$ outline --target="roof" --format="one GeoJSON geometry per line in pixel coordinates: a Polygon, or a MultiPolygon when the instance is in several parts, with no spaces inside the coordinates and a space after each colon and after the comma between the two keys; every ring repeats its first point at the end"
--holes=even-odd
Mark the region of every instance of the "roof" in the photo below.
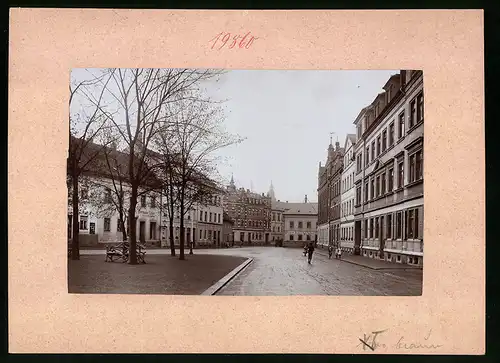
{"type": "Polygon", "coordinates": [[[347,134],[347,139],[349,139],[354,145],[356,142],[356,134],[347,134]]]}
{"type": "Polygon", "coordinates": [[[278,202],[275,203],[276,209],[284,209],[284,214],[307,215],[317,215],[318,211],[318,203],[294,203],[278,202]]]}

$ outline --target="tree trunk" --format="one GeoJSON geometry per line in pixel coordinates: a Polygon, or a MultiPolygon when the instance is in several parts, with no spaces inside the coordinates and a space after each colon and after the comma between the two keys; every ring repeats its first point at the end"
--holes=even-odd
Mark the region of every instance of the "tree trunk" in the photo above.
{"type": "Polygon", "coordinates": [[[180,244],[179,248],[180,248],[179,260],[184,260],[185,258],[184,252],[185,238],[184,216],[184,203],[181,199],[180,212],[180,244]]]}
{"type": "Polygon", "coordinates": [[[72,248],[71,259],[74,260],[79,260],[79,199],[79,191],[78,178],[75,171],[73,171],[72,180],[72,207],[73,211],[72,222],[73,227],[72,228],[72,244],[71,250],[72,248]]]}
{"type": "Polygon", "coordinates": [[[126,226],[124,221],[123,208],[122,211],[120,213],[120,218],[119,222],[121,225],[123,241],[127,241],[127,239],[126,226]]]}
{"type": "Polygon", "coordinates": [[[173,215],[173,213],[170,213],[169,222],[169,239],[171,252],[171,256],[176,256],[175,250],[174,237],[173,215]]]}
{"type": "Polygon", "coordinates": [[[128,263],[133,265],[137,264],[137,255],[136,251],[137,239],[137,232],[136,234],[137,226],[137,222],[135,216],[138,194],[137,187],[132,185],[132,191],[130,199],[130,204],[128,216],[129,224],[130,228],[129,233],[129,259],[128,263]]]}

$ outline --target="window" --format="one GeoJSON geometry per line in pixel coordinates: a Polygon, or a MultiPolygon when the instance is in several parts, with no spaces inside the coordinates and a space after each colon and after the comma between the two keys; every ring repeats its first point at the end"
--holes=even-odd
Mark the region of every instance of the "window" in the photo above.
{"type": "Polygon", "coordinates": [[[407,211],[406,216],[406,235],[408,239],[414,239],[418,238],[418,209],[411,209],[407,211]]]}
{"type": "Polygon", "coordinates": [[[381,184],[381,194],[384,195],[385,195],[386,191],[386,177],[385,173],[380,176],[381,184]]]}
{"type": "Polygon", "coordinates": [[[85,216],[81,216],[80,219],[80,224],[79,229],[82,230],[87,230],[87,224],[88,218],[85,216]]]}
{"type": "Polygon", "coordinates": [[[81,199],[85,199],[88,198],[88,188],[84,187],[83,189],[82,187],[81,194],[81,199]]]}
{"type": "Polygon", "coordinates": [[[290,222],[289,226],[290,224],[290,229],[293,229],[294,227],[294,222],[292,221],[290,221],[290,222]]]}
{"type": "Polygon", "coordinates": [[[276,213],[274,211],[272,214],[272,221],[275,221],[276,217],[276,213]]]}
{"type": "Polygon", "coordinates": [[[371,160],[372,162],[375,158],[375,141],[373,141],[371,145],[371,160]]]}
{"type": "Polygon", "coordinates": [[[384,152],[387,148],[387,130],[384,130],[382,133],[382,152],[384,152]]]}
{"type": "Polygon", "coordinates": [[[151,198],[151,208],[156,208],[156,198],[157,197],[153,196],[151,198]]]}
{"type": "Polygon", "coordinates": [[[368,182],[365,183],[364,196],[364,200],[366,203],[369,199],[369,190],[368,186],[369,186],[368,182]]]}
{"type": "Polygon", "coordinates": [[[311,240],[311,236],[309,234],[307,235],[306,236],[307,241],[310,241],[311,240]]]}
{"type": "Polygon", "coordinates": [[[211,240],[212,236],[212,230],[208,230],[208,239],[211,240]]]}
{"type": "Polygon", "coordinates": [[[210,212],[209,215],[209,222],[212,222],[212,212],[210,212]]]}
{"type": "Polygon", "coordinates": [[[294,236],[291,234],[290,233],[289,240],[292,241],[294,240],[294,236]]]}
{"type": "Polygon", "coordinates": [[[369,145],[367,148],[366,146],[365,159],[365,166],[369,164],[369,160],[370,150],[369,145]]]}
{"type": "Polygon", "coordinates": [[[371,198],[369,199],[373,199],[375,196],[375,192],[374,179],[372,178],[370,182],[370,196],[371,198]]]}
{"type": "Polygon", "coordinates": [[[298,240],[301,241],[302,239],[302,234],[299,234],[298,236],[298,240]]]}
{"type": "Polygon", "coordinates": [[[104,230],[105,232],[109,232],[110,230],[110,218],[104,218],[104,230]]]}
{"type": "Polygon", "coordinates": [[[307,228],[310,229],[311,227],[311,223],[309,220],[307,223],[307,228]]]}
{"type": "Polygon", "coordinates": [[[389,147],[391,147],[393,145],[394,141],[394,122],[392,122],[389,126],[389,147]]]}
{"type": "Polygon", "coordinates": [[[206,211],[204,213],[204,221],[207,222],[207,215],[208,215],[206,211]]]}
{"type": "Polygon", "coordinates": [[[105,203],[112,203],[112,199],[111,190],[110,188],[106,188],[105,195],[105,203]]]}
{"type": "Polygon", "coordinates": [[[377,216],[375,219],[375,236],[373,237],[378,238],[379,236],[379,219],[377,216]]]}
{"type": "Polygon", "coordinates": [[[401,138],[404,136],[405,130],[405,112],[403,111],[399,116],[399,132],[398,137],[401,138]]]}
{"type": "Polygon", "coordinates": [[[402,212],[397,212],[396,217],[396,237],[397,239],[401,239],[402,237],[402,212]]]}
{"type": "Polygon", "coordinates": [[[393,190],[394,178],[394,172],[393,168],[390,168],[388,171],[388,192],[391,192],[393,190]]]}
{"type": "Polygon", "coordinates": [[[304,222],[300,221],[298,223],[298,228],[301,229],[303,228],[303,223],[304,222]]]}
{"type": "Polygon", "coordinates": [[[357,138],[360,139],[362,134],[362,129],[360,124],[358,124],[357,127],[357,138]]]}
{"type": "Polygon", "coordinates": [[[278,217],[278,221],[280,221],[281,217],[281,215],[279,214],[276,216],[278,217]]]}
{"type": "Polygon", "coordinates": [[[415,99],[410,102],[410,106],[409,125],[409,129],[411,129],[416,123],[416,99],[415,99]]]}
{"type": "Polygon", "coordinates": [[[369,234],[370,238],[373,238],[374,226],[374,221],[372,217],[370,220],[370,232],[369,234]]]}
{"type": "Polygon", "coordinates": [[[417,180],[419,180],[423,178],[423,151],[421,150],[416,153],[416,176],[417,180]]]}
{"type": "Polygon", "coordinates": [[[218,218],[217,216],[218,223],[222,222],[220,220],[220,214],[217,214],[218,218]]]}
{"type": "Polygon", "coordinates": [[[375,195],[377,198],[380,194],[380,176],[377,176],[376,179],[376,191],[375,195]]]}
{"type": "Polygon", "coordinates": [[[417,122],[423,122],[424,120],[424,98],[423,93],[420,93],[417,97],[417,122]]]}
{"type": "Polygon", "coordinates": [[[377,158],[380,155],[381,151],[381,136],[378,136],[377,139],[377,151],[376,149],[377,153],[377,158]]]}
{"type": "Polygon", "coordinates": [[[402,188],[404,184],[404,164],[402,160],[398,165],[398,182],[397,186],[398,188],[402,188]]]}
{"type": "Polygon", "coordinates": [[[199,220],[202,221],[203,219],[203,211],[200,211],[199,220]]]}
{"type": "Polygon", "coordinates": [[[122,223],[118,218],[117,223],[117,232],[122,232],[122,223]]]}
{"type": "Polygon", "coordinates": [[[141,197],[141,207],[146,207],[146,197],[147,196],[143,195],[141,197]]]}
{"type": "Polygon", "coordinates": [[[368,219],[365,219],[364,224],[365,224],[364,233],[364,237],[365,239],[368,238],[368,219]]]}

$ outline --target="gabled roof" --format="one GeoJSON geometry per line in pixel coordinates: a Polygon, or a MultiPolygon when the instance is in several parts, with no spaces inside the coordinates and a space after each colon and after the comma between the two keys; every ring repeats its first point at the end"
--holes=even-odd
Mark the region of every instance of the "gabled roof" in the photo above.
{"type": "Polygon", "coordinates": [[[317,215],[318,211],[318,203],[296,203],[276,202],[276,209],[280,209],[284,210],[284,214],[293,215],[317,215]]]}

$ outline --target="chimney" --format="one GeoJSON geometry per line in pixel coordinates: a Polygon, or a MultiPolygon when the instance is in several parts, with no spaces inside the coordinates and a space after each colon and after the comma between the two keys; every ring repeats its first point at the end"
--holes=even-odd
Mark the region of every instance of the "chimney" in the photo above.
{"type": "Polygon", "coordinates": [[[305,195],[305,203],[307,203],[307,195],[305,195]]]}

